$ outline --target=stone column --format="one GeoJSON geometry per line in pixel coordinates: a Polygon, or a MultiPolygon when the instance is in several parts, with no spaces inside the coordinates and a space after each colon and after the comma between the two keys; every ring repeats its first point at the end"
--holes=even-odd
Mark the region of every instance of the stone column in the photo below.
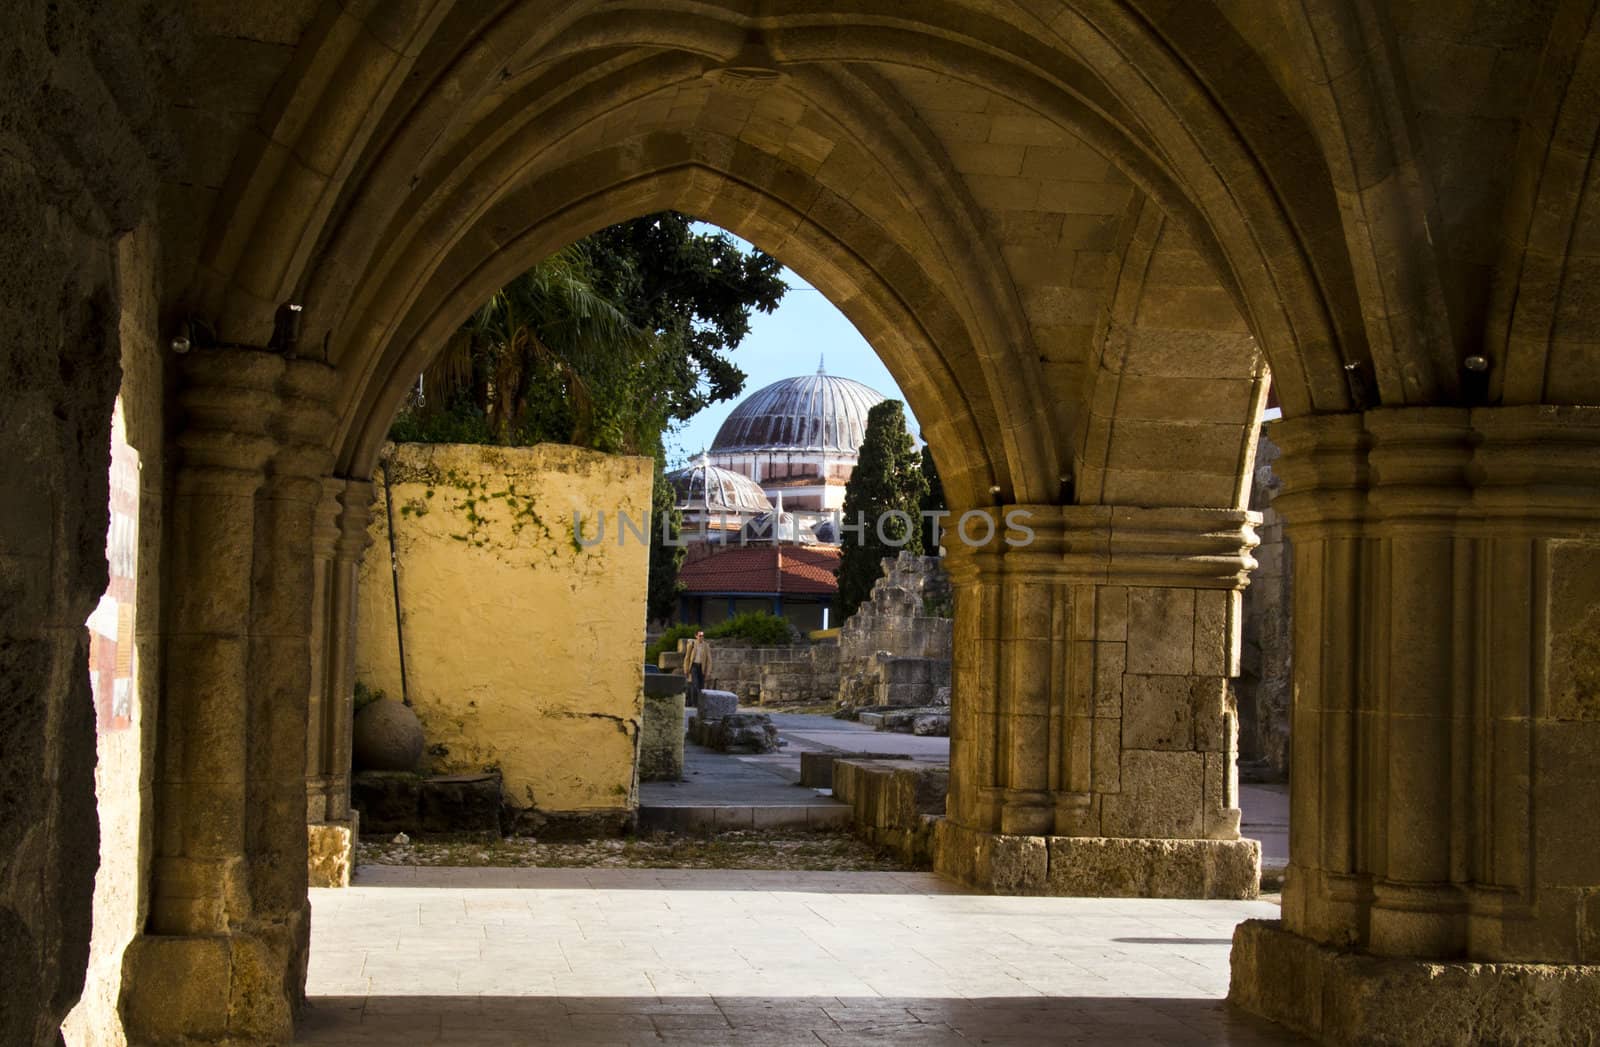
{"type": "Polygon", "coordinates": [[[1279,499],[1294,545],[1295,708],[1291,740],[1291,853],[1281,922],[1250,921],[1235,934],[1232,998],[1237,1004],[1333,1042],[1579,1042],[1600,1023],[1600,966],[1600,925],[1600,591],[1600,408],[1509,407],[1488,409],[1418,408],[1296,419],[1275,425],[1284,490],[1279,499]]]}
{"type": "Polygon", "coordinates": [[[978,548],[955,540],[949,563],[956,590],[950,799],[934,848],[939,871],[965,881],[1007,893],[1254,897],[1259,878],[1259,848],[1238,835],[1235,714],[1229,682],[1238,667],[1239,597],[1251,560],[1253,513],[1229,510],[1014,506],[991,511],[1023,525],[978,548]]]}
{"type": "Polygon", "coordinates": [[[309,883],[317,887],[343,887],[349,884],[358,832],[357,816],[350,806],[350,789],[357,581],[361,559],[369,542],[367,529],[371,511],[372,486],[369,482],[333,478],[325,479],[317,517],[314,571],[316,589],[312,633],[312,674],[306,768],[309,883]]]}
{"type": "Polygon", "coordinates": [[[130,1040],[140,1042],[288,1042],[303,987],[308,933],[305,868],[305,733],[310,664],[312,522],[329,456],[331,368],[259,351],[207,349],[184,358],[180,455],[170,510],[164,669],[154,776],[155,801],[150,911],[147,926],[125,953],[122,1007],[130,1040]]]}

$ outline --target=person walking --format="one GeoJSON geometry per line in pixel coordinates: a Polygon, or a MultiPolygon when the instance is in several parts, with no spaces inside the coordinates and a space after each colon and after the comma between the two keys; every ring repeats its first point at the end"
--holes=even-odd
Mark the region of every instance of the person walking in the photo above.
{"type": "Polygon", "coordinates": [[[688,678],[688,696],[690,704],[697,706],[700,693],[711,670],[711,650],[703,630],[696,633],[685,654],[684,663],[684,670],[688,678]]]}

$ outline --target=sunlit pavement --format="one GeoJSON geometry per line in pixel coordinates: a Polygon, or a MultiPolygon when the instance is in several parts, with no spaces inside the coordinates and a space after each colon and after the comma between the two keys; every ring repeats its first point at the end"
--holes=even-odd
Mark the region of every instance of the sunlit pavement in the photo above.
{"type": "Polygon", "coordinates": [[[812,1044],[1259,1044],[1297,1042],[1280,1029],[1227,1010],[1228,943],[1239,920],[1278,915],[1270,902],[995,897],[963,893],[930,874],[607,869],[463,869],[362,867],[352,889],[311,891],[315,919],[304,1044],[812,1044]]]}

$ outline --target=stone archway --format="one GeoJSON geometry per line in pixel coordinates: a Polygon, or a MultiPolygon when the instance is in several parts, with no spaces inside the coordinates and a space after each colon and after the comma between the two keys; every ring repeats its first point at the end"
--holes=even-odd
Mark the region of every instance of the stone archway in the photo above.
{"type": "MultiPolygon", "coordinates": [[[[792,257],[863,325],[963,456],[947,468],[963,506],[1034,511],[1041,541],[962,557],[966,603],[947,870],[997,890],[1060,889],[1089,868],[1202,871],[1230,852],[1226,683],[1251,521],[1238,502],[1264,356],[1285,407],[1282,505],[1296,543],[1295,829],[1283,924],[1240,933],[1236,999],[1333,1039],[1412,1019],[1392,996],[1366,1009],[1274,988],[1270,970],[1293,969],[1292,987],[1348,979],[1345,1003],[1447,960],[1460,992],[1429,986],[1442,1009],[1487,993],[1515,1021],[1550,984],[1592,987],[1595,848],[1576,797],[1594,786],[1589,634],[1595,577],[1596,421],[1592,123],[1594,4],[1569,0],[1494,17],[1425,0],[1384,9],[1354,0],[1231,9],[1112,0],[1035,4],[865,5],[843,16],[824,3],[411,3],[290,13],[191,11],[170,34],[39,5],[22,20],[17,197],[47,216],[0,226],[17,253],[19,355],[17,462],[46,444],[61,485],[17,484],[17,503],[49,520],[102,484],[112,340],[71,334],[103,328],[117,290],[199,349],[169,366],[178,392],[162,400],[176,460],[164,506],[163,684],[145,930],[127,958],[124,1010],[138,1029],[202,1039],[283,1037],[303,973],[307,721],[335,723],[340,663],[361,468],[401,375],[466,302],[539,252],[653,201],[680,200],[792,257]],[[144,209],[163,261],[158,289],[117,288],[103,247],[144,209]],[[160,191],[129,130],[154,123],[177,143],[160,191]],[[1218,354],[1194,373],[1162,364],[1179,345],[1218,354]],[[100,375],[89,400],[72,391],[77,367],[100,375]],[[1190,719],[1156,726],[1143,713],[1183,708],[1190,719]],[[91,322],[59,291],[87,288],[91,322]],[[171,84],[140,55],[173,55],[171,84]],[[1507,962],[1554,964],[1500,981],[1507,962]],[[1220,382],[1213,401],[1181,383],[1220,382]],[[1337,948],[1372,954],[1348,969],[1337,948]]],[[[73,609],[93,601],[95,551],[60,528],[16,560],[51,614],[12,623],[21,728],[49,740],[42,765],[82,807],[82,731],[70,731],[73,609]]],[[[36,1025],[61,1009],[75,960],[39,942],[82,935],[30,912],[34,896],[6,895],[4,955],[43,969],[36,1025]]],[[[63,799],[11,864],[13,882],[64,884],[76,836],[63,799]]],[[[323,819],[335,816],[339,740],[327,734],[312,747],[323,819]]],[[[1579,1028],[1581,1004],[1561,996],[1549,1029],[1579,1028]]]]}

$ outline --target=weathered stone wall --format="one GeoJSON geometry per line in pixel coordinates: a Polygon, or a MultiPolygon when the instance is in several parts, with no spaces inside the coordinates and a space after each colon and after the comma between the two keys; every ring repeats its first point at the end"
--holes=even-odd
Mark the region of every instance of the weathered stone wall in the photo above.
{"type": "Polygon", "coordinates": [[[102,724],[97,736],[96,796],[100,823],[100,863],[95,881],[91,950],[83,997],[64,1025],[69,1041],[111,1046],[126,1043],[118,1009],[123,951],[141,929],[147,907],[149,882],[146,865],[152,821],[151,757],[156,737],[160,675],[161,550],[164,470],[163,354],[156,340],[154,230],[142,227],[119,242],[118,265],[122,308],[119,329],[122,369],[121,402],[125,441],[139,456],[136,596],[128,723],[102,724]]]}
{"type": "Polygon", "coordinates": [[[735,640],[712,640],[712,672],[705,686],[736,693],[743,704],[812,704],[831,701],[838,686],[839,648],[837,642],[827,641],[808,644],[756,646],[735,640]]]}
{"type": "Polygon", "coordinates": [[[645,673],[643,686],[644,700],[639,753],[639,776],[641,781],[677,781],[683,777],[685,730],[685,681],[681,675],[666,673],[645,673]]]}
{"type": "Polygon", "coordinates": [[[1288,775],[1290,714],[1292,687],[1292,554],[1281,517],[1271,504],[1280,484],[1272,468],[1280,453],[1264,431],[1258,443],[1250,506],[1262,514],[1262,523],[1256,528],[1260,543],[1253,552],[1257,564],[1243,598],[1241,671],[1236,686],[1239,721],[1241,774],[1256,780],[1283,781],[1288,775]]]}
{"type": "MultiPolygon", "coordinates": [[[[139,224],[153,200],[156,168],[150,153],[162,143],[154,83],[173,50],[163,18],[130,6],[25,0],[7,6],[0,95],[0,386],[6,397],[0,420],[0,713],[6,755],[0,767],[0,985],[0,1043],[56,1044],[59,1023],[80,994],[87,957],[98,843],[94,793],[95,738],[84,623],[104,589],[110,423],[118,386],[123,287],[149,287],[144,273],[123,272],[113,241],[139,224]]],[[[160,417],[145,414],[139,424],[160,428],[160,417]]]]}
{"type": "Polygon", "coordinates": [[[601,507],[644,519],[650,496],[650,465],[646,459],[609,456],[570,447],[496,448],[455,445],[402,445],[392,450],[376,480],[371,546],[361,569],[356,679],[395,698],[402,694],[388,528],[394,526],[408,694],[427,735],[427,770],[445,775],[499,768],[510,807],[545,814],[628,812],[636,803],[636,750],[640,731],[642,668],[638,654],[645,626],[647,544],[607,532],[606,541],[582,549],[571,534],[574,509],[586,514],[586,536],[592,541],[594,513],[601,507]]]}
{"type": "Polygon", "coordinates": [[[838,704],[848,707],[885,705],[920,706],[948,703],[953,632],[951,584],[938,558],[905,553],[883,560],[883,576],[874,584],[870,598],[845,622],[840,634],[838,704]]]}

